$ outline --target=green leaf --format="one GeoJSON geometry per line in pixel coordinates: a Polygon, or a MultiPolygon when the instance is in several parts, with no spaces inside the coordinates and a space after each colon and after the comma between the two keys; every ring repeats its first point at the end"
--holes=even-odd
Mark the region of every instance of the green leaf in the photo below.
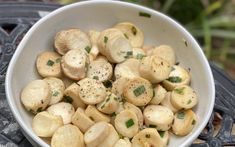
{"type": "Polygon", "coordinates": [[[86,52],[89,53],[90,53],[91,49],[92,48],[88,46],[86,47],[85,48],[86,52]]]}
{"type": "Polygon", "coordinates": [[[127,128],[129,128],[134,125],[134,123],[133,119],[128,119],[130,120],[126,121],[126,123],[125,123],[127,128]]]}
{"type": "Polygon", "coordinates": [[[151,14],[144,12],[139,12],[139,16],[149,18],[151,18],[151,14]]]}
{"type": "Polygon", "coordinates": [[[108,37],[106,36],[104,36],[104,43],[107,43],[108,41],[108,37]]]}
{"type": "Polygon", "coordinates": [[[185,115],[185,113],[183,112],[178,112],[177,114],[177,118],[180,119],[184,119],[185,115]]]}
{"type": "Polygon", "coordinates": [[[164,137],[165,131],[158,131],[158,132],[162,139],[164,137]]]}
{"type": "Polygon", "coordinates": [[[48,66],[53,66],[54,65],[54,61],[53,61],[49,59],[47,63],[48,66]]]}
{"type": "Polygon", "coordinates": [[[178,83],[182,82],[182,78],[181,78],[177,76],[172,76],[173,77],[169,77],[167,80],[173,83],[178,83]]]}
{"type": "Polygon", "coordinates": [[[141,86],[137,87],[133,92],[136,97],[137,97],[142,94],[147,90],[145,88],[142,84],[141,86]]]}

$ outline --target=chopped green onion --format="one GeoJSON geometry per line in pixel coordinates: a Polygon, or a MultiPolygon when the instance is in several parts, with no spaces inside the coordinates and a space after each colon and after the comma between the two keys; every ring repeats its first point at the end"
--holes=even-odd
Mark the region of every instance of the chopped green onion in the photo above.
{"type": "Polygon", "coordinates": [[[52,97],[53,96],[58,96],[59,92],[57,91],[53,91],[52,97]]]}
{"type": "Polygon", "coordinates": [[[99,77],[97,76],[93,76],[93,79],[99,80],[99,77]]]}
{"type": "Polygon", "coordinates": [[[145,88],[142,84],[141,86],[137,87],[133,92],[136,97],[137,97],[142,94],[147,90],[145,88]]]}
{"type": "Polygon", "coordinates": [[[184,91],[182,91],[186,88],[184,87],[180,88],[174,89],[175,92],[182,95],[184,94],[184,91]]]}
{"type": "Polygon", "coordinates": [[[158,132],[162,139],[164,137],[165,131],[158,131],[158,132]]]}
{"type": "Polygon", "coordinates": [[[54,61],[50,60],[48,60],[47,65],[49,66],[53,66],[54,65],[54,61]]]}
{"type": "Polygon", "coordinates": [[[103,84],[106,88],[112,88],[112,83],[109,79],[108,81],[104,81],[103,84]]]}
{"type": "Polygon", "coordinates": [[[106,36],[104,36],[104,43],[107,43],[108,41],[108,37],[106,36]]]}
{"type": "Polygon", "coordinates": [[[151,14],[144,12],[139,12],[139,16],[144,17],[151,18],[151,14]]]}
{"type": "Polygon", "coordinates": [[[65,95],[64,97],[64,101],[70,103],[74,102],[73,101],[72,97],[65,95]]]}
{"type": "Polygon", "coordinates": [[[177,76],[172,76],[174,77],[169,77],[167,80],[173,83],[178,83],[182,82],[182,78],[181,78],[177,76]]]}
{"type": "Polygon", "coordinates": [[[56,61],[56,63],[60,63],[61,62],[61,58],[57,58],[56,61]]]}
{"type": "Polygon", "coordinates": [[[150,138],[150,134],[146,134],[145,136],[146,138],[150,138]]]}
{"type": "Polygon", "coordinates": [[[128,35],[125,33],[124,32],[124,36],[127,38],[125,39],[129,39],[128,35]]]}
{"type": "Polygon", "coordinates": [[[158,126],[150,124],[149,127],[152,128],[156,128],[158,126]]]}
{"type": "Polygon", "coordinates": [[[188,100],[187,104],[189,104],[193,101],[191,100],[192,99],[188,100]]]}
{"type": "Polygon", "coordinates": [[[86,52],[89,53],[90,53],[91,49],[92,48],[88,46],[86,47],[85,48],[86,52]]]}
{"type": "Polygon", "coordinates": [[[192,123],[192,125],[195,125],[196,121],[197,120],[193,120],[192,123]]]}
{"type": "Polygon", "coordinates": [[[37,109],[37,113],[42,112],[42,107],[40,107],[37,109]]]}
{"type": "Polygon", "coordinates": [[[141,60],[144,56],[145,58],[145,55],[138,53],[136,56],[136,58],[141,60]]]}
{"type": "Polygon", "coordinates": [[[177,117],[179,119],[184,119],[185,113],[183,112],[178,112],[177,117]]]}
{"type": "Polygon", "coordinates": [[[126,121],[126,123],[125,123],[127,128],[129,128],[134,125],[134,123],[133,119],[128,119],[130,120],[126,121]]]}
{"type": "Polygon", "coordinates": [[[107,102],[111,99],[109,98],[111,97],[107,98],[105,102],[107,102]]]}
{"type": "Polygon", "coordinates": [[[135,35],[137,34],[137,30],[136,27],[133,26],[131,29],[131,30],[134,36],[135,35]]]}

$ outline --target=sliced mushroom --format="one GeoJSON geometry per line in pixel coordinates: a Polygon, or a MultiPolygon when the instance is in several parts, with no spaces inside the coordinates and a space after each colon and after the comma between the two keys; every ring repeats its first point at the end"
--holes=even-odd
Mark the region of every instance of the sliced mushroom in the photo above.
{"type": "Polygon", "coordinates": [[[43,52],[41,53],[37,56],[36,67],[39,74],[43,77],[61,77],[62,75],[61,65],[60,64],[61,60],[61,56],[58,54],[54,52],[52,52],[46,51],[48,52],[43,52]]]}
{"type": "Polygon", "coordinates": [[[107,94],[106,93],[106,89],[102,83],[102,82],[99,81],[94,79],[86,78],[81,80],[78,82],[79,90],[78,88],[79,96],[84,103],[87,104],[96,104],[102,102],[105,98],[107,94]]]}
{"type": "Polygon", "coordinates": [[[144,57],[146,57],[147,56],[144,50],[140,48],[133,48],[133,58],[140,60],[144,57]]]}
{"type": "Polygon", "coordinates": [[[169,79],[167,79],[163,81],[163,85],[166,89],[171,91],[176,87],[182,85],[189,85],[190,81],[190,77],[189,72],[185,69],[179,66],[175,65],[172,68],[172,70],[168,78],[169,79]]]}
{"type": "Polygon", "coordinates": [[[170,108],[172,112],[175,113],[179,110],[179,109],[173,106],[171,102],[171,92],[167,92],[165,95],[165,97],[161,103],[161,105],[162,105],[169,108],[169,110],[170,108]]]}
{"type": "Polygon", "coordinates": [[[106,114],[111,114],[115,112],[118,108],[119,104],[118,97],[112,93],[109,92],[107,95],[107,96],[104,101],[98,104],[97,107],[98,110],[106,114]]]}
{"type": "Polygon", "coordinates": [[[157,47],[156,47],[153,49],[151,54],[154,55],[155,55],[162,58],[163,59],[167,61],[170,65],[174,65],[176,61],[175,51],[174,50],[171,46],[165,45],[161,45],[157,47]]]}
{"type": "Polygon", "coordinates": [[[52,136],[57,129],[63,125],[63,121],[61,117],[59,116],[54,115],[47,113],[49,112],[44,111],[39,113],[33,118],[32,123],[32,128],[37,135],[37,136],[42,137],[52,137],[52,136]]]}
{"type": "Polygon", "coordinates": [[[172,126],[172,129],[173,133],[177,135],[178,136],[184,136],[190,133],[194,127],[197,120],[196,114],[191,110],[190,109],[188,110],[180,111],[176,113],[174,118],[174,122],[172,126]]]}
{"type": "Polygon", "coordinates": [[[89,35],[92,45],[92,46],[90,50],[90,52],[88,49],[89,53],[88,51],[90,60],[91,61],[95,60],[99,53],[99,51],[97,43],[100,33],[100,32],[95,30],[91,30],[89,31],[89,35]]]}
{"type": "Polygon", "coordinates": [[[141,77],[142,77],[148,80],[153,83],[158,83],[168,78],[171,71],[171,67],[169,63],[165,60],[157,56],[147,56],[142,59],[140,64],[139,69],[141,77]]]}
{"type": "Polygon", "coordinates": [[[129,80],[128,78],[122,77],[120,78],[115,80],[113,84],[112,83],[112,88],[111,92],[118,96],[119,98],[122,97],[123,92],[129,80]]]}
{"type": "Polygon", "coordinates": [[[62,80],[54,77],[47,77],[49,78],[45,78],[44,81],[46,81],[49,85],[51,90],[52,96],[51,94],[51,99],[49,105],[51,105],[57,103],[62,100],[64,91],[65,90],[65,86],[62,80]]]}
{"type": "Polygon", "coordinates": [[[66,54],[69,50],[77,49],[84,50],[84,52],[87,47],[91,48],[91,43],[87,34],[83,32],[79,29],[66,29],[68,30],[63,30],[57,33],[55,37],[54,45],[55,47],[57,52],[62,55],[66,54]]]}
{"type": "Polygon", "coordinates": [[[138,77],[130,80],[127,84],[124,90],[124,96],[127,101],[137,106],[144,106],[148,104],[152,98],[153,96],[153,89],[151,84],[148,80],[138,77]]]}
{"type": "Polygon", "coordinates": [[[121,31],[117,29],[113,28],[109,29],[107,29],[101,32],[98,41],[99,50],[102,55],[106,56],[109,61],[113,63],[119,63],[123,61],[127,58],[131,57],[133,52],[132,53],[132,48],[129,42],[125,37],[121,31]]]}
{"type": "Polygon", "coordinates": [[[101,121],[110,122],[110,117],[104,114],[97,110],[95,106],[89,105],[88,105],[85,111],[85,113],[92,121],[99,122],[101,121]]]}
{"type": "Polygon", "coordinates": [[[164,106],[156,105],[148,105],[144,110],[143,114],[144,116],[145,124],[150,127],[154,127],[158,130],[163,131],[169,130],[172,124],[174,117],[174,115],[172,111],[168,108],[164,106]]]}
{"type": "Polygon", "coordinates": [[[108,137],[109,133],[109,128],[110,130],[108,123],[106,122],[100,122],[96,123],[87,130],[84,135],[84,140],[87,147],[95,147],[102,143],[105,139],[106,138],[108,137]]]}
{"type": "Polygon", "coordinates": [[[143,45],[144,39],[144,35],[142,31],[135,25],[131,23],[127,22],[122,22],[124,23],[119,23],[116,25],[114,27],[122,31],[125,36],[130,42],[133,48],[134,47],[141,47],[143,45]]]}
{"type": "Polygon", "coordinates": [[[128,138],[123,138],[125,139],[119,139],[115,144],[113,147],[131,147],[131,143],[128,138]]]}
{"type": "Polygon", "coordinates": [[[76,126],[69,124],[63,126],[59,128],[58,128],[52,137],[51,142],[51,146],[54,147],[85,147],[83,134],[81,132],[76,126]]]}
{"type": "Polygon", "coordinates": [[[54,104],[47,108],[47,110],[50,114],[57,115],[62,117],[63,121],[64,124],[68,124],[71,123],[72,119],[73,114],[74,116],[75,111],[72,105],[68,103],[63,102],[59,102],[61,103],[54,104]]]}
{"type": "Polygon", "coordinates": [[[61,62],[62,68],[63,71],[66,76],[74,80],[78,80],[83,79],[86,75],[87,70],[89,65],[89,61],[88,57],[84,51],[78,49],[74,49],[67,52],[63,57],[61,62]]]}
{"type": "Polygon", "coordinates": [[[178,86],[173,90],[171,95],[171,99],[170,99],[172,104],[175,108],[182,109],[190,109],[192,108],[197,104],[198,100],[196,93],[192,88],[186,85],[181,85],[183,86],[178,86]]]}
{"type": "Polygon", "coordinates": [[[94,60],[94,61],[90,63],[87,73],[87,78],[95,79],[100,81],[103,82],[111,79],[113,72],[113,68],[111,64],[107,61],[99,60],[94,60]]]}
{"type": "Polygon", "coordinates": [[[138,124],[138,119],[136,115],[133,111],[128,110],[124,110],[122,111],[118,114],[117,115],[115,119],[115,127],[118,132],[119,133],[124,136],[131,138],[137,133],[138,133],[139,129],[138,124]]]}
{"type": "Polygon", "coordinates": [[[158,84],[153,88],[154,92],[154,95],[151,101],[150,100],[150,104],[154,104],[157,105],[161,103],[164,99],[167,92],[165,88],[164,88],[159,84],[158,84]]]}
{"type": "Polygon", "coordinates": [[[132,142],[132,146],[135,147],[150,147],[154,146],[159,147],[157,146],[162,147],[158,145],[160,145],[162,141],[161,142],[160,136],[158,132],[155,128],[147,128],[140,131],[140,132],[133,137],[132,142]]]}
{"type": "Polygon", "coordinates": [[[114,127],[110,124],[108,124],[109,129],[109,133],[107,137],[105,138],[103,142],[98,145],[97,147],[113,147],[115,143],[116,143],[119,138],[119,136],[114,127]]]}
{"type": "Polygon", "coordinates": [[[124,108],[128,110],[133,111],[136,115],[138,119],[138,124],[140,129],[143,125],[143,122],[144,120],[142,112],[143,111],[139,110],[141,109],[132,104],[127,102],[124,103],[124,108]]]}
{"type": "Polygon", "coordinates": [[[76,112],[75,113],[72,117],[72,123],[78,127],[83,133],[87,131],[91,126],[95,124],[94,121],[93,121],[87,116],[85,114],[84,110],[80,108],[77,108],[76,112]]]}
{"type": "Polygon", "coordinates": [[[85,108],[86,106],[86,104],[84,104],[79,95],[79,86],[75,83],[72,84],[65,89],[64,93],[64,97],[65,101],[71,103],[74,107],[76,110],[78,107],[85,108]]]}
{"type": "Polygon", "coordinates": [[[114,73],[115,73],[115,78],[118,79],[122,77],[128,78],[130,79],[136,77],[140,77],[139,71],[139,67],[140,61],[136,59],[132,58],[128,59],[123,62],[116,65],[114,73]]]}
{"type": "Polygon", "coordinates": [[[21,93],[21,101],[26,109],[31,112],[33,113],[37,113],[40,112],[46,108],[49,103],[51,99],[51,91],[50,87],[46,81],[42,80],[35,80],[33,81],[32,81],[25,86],[21,93]]]}

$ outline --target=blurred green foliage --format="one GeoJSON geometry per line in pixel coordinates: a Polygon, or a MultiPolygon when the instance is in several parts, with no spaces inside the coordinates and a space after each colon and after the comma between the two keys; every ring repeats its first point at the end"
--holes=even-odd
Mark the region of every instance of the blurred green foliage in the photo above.
{"type": "MultiPolygon", "coordinates": [[[[172,17],[185,26],[188,31],[197,39],[203,48],[206,56],[209,60],[213,61],[223,68],[235,79],[235,0],[122,0],[124,1],[138,4],[143,5],[164,13],[172,17]]],[[[59,0],[62,4],[66,4],[71,3],[77,0],[59,0]]]]}

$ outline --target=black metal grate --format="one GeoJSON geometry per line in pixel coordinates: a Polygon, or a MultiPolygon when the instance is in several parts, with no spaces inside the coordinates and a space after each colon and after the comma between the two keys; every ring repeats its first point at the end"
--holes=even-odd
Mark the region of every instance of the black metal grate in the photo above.
{"type": "MultiPolygon", "coordinates": [[[[45,14],[54,10],[61,6],[55,4],[35,3],[7,3],[1,3],[0,6],[0,146],[15,146],[30,147],[32,146],[27,140],[21,132],[18,125],[14,119],[6,101],[4,83],[5,85],[5,74],[10,60],[17,46],[24,35],[33,24],[38,20],[45,14]]],[[[235,138],[234,134],[231,134],[233,125],[235,118],[235,82],[226,75],[217,67],[212,63],[211,64],[215,80],[216,88],[216,102],[212,116],[205,130],[198,138],[203,141],[200,143],[194,144],[190,147],[210,147],[231,146],[235,146],[235,138]],[[218,123],[222,126],[216,136],[215,134],[215,128],[218,123]]]]}

